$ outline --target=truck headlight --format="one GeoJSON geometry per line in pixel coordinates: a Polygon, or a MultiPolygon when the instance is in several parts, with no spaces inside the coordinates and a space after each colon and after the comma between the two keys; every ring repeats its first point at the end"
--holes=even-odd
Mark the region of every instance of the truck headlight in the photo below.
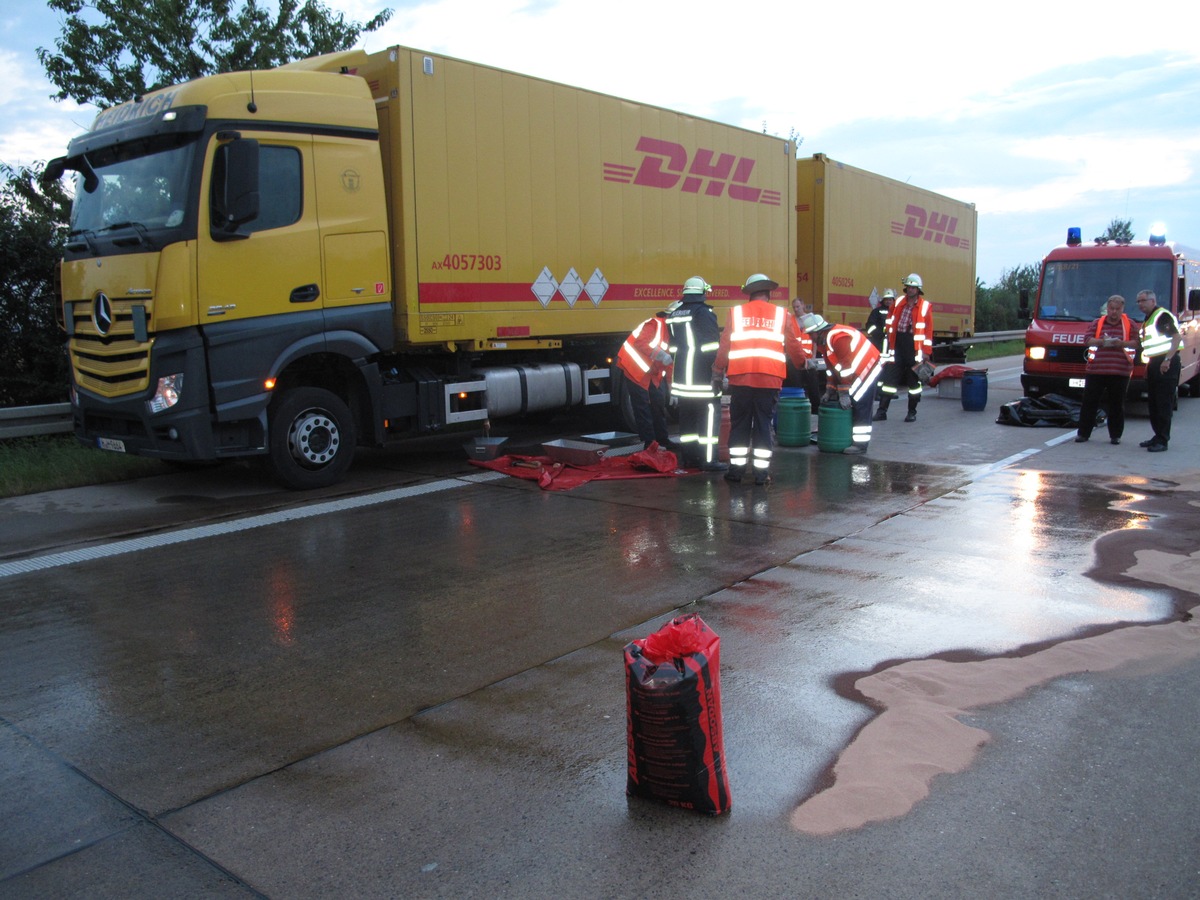
{"type": "Polygon", "coordinates": [[[1045,358],[1046,352],[1046,347],[1030,347],[1027,351],[1028,358],[1034,360],[1041,360],[1045,358]]]}
{"type": "Polygon", "coordinates": [[[157,386],[154,396],[148,401],[148,408],[152,414],[160,413],[173,407],[179,402],[181,394],[183,381],[183,373],[176,374],[160,377],[157,386]]]}

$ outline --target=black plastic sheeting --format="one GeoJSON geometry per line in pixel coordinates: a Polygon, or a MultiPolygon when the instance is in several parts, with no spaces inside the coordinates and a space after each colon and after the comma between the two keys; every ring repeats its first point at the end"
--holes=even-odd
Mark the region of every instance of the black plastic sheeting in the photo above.
{"type": "MultiPolygon", "coordinates": [[[[1032,427],[1079,428],[1081,401],[1056,394],[1047,394],[1039,397],[1025,397],[1002,405],[997,420],[998,424],[1032,427]]],[[[1095,425],[1100,426],[1106,422],[1107,416],[1103,409],[1097,412],[1095,425]]]]}

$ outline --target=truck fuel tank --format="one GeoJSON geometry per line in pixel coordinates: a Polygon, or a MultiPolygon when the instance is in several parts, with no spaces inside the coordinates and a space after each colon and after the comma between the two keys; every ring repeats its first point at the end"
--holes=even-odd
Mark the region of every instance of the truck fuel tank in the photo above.
{"type": "Polygon", "coordinates": [[[482,369],[472,374],[486,381],[487,408],[490,416],[499,418],[510,415],[572,407],[584,403],[584,375],[578,363],[560,363],[510,366],[482,369]]]}

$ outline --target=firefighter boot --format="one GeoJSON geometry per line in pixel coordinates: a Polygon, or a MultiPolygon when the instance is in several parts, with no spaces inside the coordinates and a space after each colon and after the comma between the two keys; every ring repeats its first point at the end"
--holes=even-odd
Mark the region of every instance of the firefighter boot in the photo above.
{"type": "Polygon", "coordinates": [[[734,483],[741,483],[745,470],[745,466],[735,466],[731,465],[724,474],[724,479],[729,482],[734,483]]]}
{"type": "Polygon", "coordinates": [[[885,421],[887,418],[887,410],[890,403],[890,396],[886,394],[883,394],[879,402],[879,406],[873,417],[873,421],[885,421]]]}
{"type": "Polygon", "coordinates": [[[916,421],[917,415],[917,403],[910,401],[907,414],[904,421],[910,423],[916,421]]]}

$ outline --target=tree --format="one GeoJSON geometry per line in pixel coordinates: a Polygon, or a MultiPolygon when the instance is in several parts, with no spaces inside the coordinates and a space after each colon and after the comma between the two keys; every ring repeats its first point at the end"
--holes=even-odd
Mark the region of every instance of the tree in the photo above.
{"type": "Polygon", "coordinates": [[[1132,227],[1132,220],[1113,218],[1104,234],[1093,240],[1102,242],[1125,243],[1132,242],[1135,236],[1132,227]]]}
{"type": "Polygon", "coordinates": [[[1021,325],[1017,315],[1020,291],[1027,290],[1032,294],[1036,292],[1040,278],[1040,262],[1004,270],[995,286],[988,287],[977,279],[976,294],[976,331],[982,333],[997,331],[1009,331],[1018,329],[1021,325]]]}
{"type": "Polygon", "coordinates": [[[316,0],[280,0],[275,14],[248,0],[235,10],[235,0],[96,0],[85,7],[95,15],[84,17],[85,0],[46,0],[49,7],[66,15],[55,51],[40,47],[35,51],[51,82],[59,89],[52,97],[109,107],[158,88],[221,72],[268,68],[297,59],[352,48],[362,33],[375,31],[389,20],[393,12],[387,8],[365,23],[349,22],[316,0]]]}
{"type": "Polygon", "coordinates": [[[58,300],[55,272],[65,234],[70,199],[60,182],[42,186],[38,174],[26,166],[16,170],[0,163],[0,278],[0,407],[65,401],[68,379],[64,340],[56,319],[58,300]]]}
{"type": "MultiPolygon", "coordinates": [[[[363,33],[375,31],[390,19],[392,12],[386,8],[366,23],[348,22],[316,0],[279,0],[276,13],[260,8],[254,0],[206,0],[93,0],[47,0],[48,7],[66,15],[54,51],[39,47],[36,54],[58,91],[53,97],[108,107],[163,86],[227,71],[268,68],[300,58],[351,48],[363,33]]],[[[32,169],[0,167],[0,324],[0,406],[64,400],[68,381],[65,355],[56,319],[58,302],[55,273],[69,216],[70,199],[61,183],[42,185],[32,169]]]]}

